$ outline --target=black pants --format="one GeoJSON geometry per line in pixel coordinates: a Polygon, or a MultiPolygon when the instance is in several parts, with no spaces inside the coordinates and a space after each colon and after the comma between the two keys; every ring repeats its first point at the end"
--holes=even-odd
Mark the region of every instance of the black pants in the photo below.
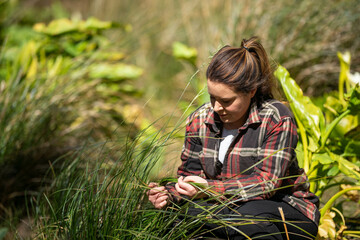
{"type": "Polygon", "coordinates": [[[197,201],[188,208],[184,215],[184,218],[191,217],[203,217],[204,220],[197,228],[201,227],[201,231],[208,231],[200,236],[204,237],[216,237],[226,239],[250,239],[266,239],[270,240],[274,239],[278,240],[283,239],[287,240],[287,233],[290,240],[303,239],[315,239],[318,229],[317,225],[306,217],[296,209],[284,202],[268,200],[260,200],[258,201],[251,201],[238,204],[234,204],[224,207],[224,206],[216,208],[214,204],[202,201],[197,201]],[[212,220],[217,220],[221,219],[226,221],[230,226],[219,225],[212,220]],[[285,220],[286,230],[280,213],[279,208],[282,208],[285,220]],[[209,215],[209,212],[214,213],[209,215]],[[204,209],[209,209],[208,211],[204,209]]]}

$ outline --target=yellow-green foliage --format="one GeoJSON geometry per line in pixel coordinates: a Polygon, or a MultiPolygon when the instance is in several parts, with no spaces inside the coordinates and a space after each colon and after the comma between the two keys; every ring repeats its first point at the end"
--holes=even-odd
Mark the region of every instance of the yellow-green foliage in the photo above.
{"type": "MultiPolygon", "coordinates": [[[[302,91],[291,77],[286,69],[280,65],[275,74],[281,85],[297,122],[300,138],[297,148],[298,158],[300,167],[304,168],[310,179],[310,189],[318,195],[324,205],[321,210],[321,214],[319,234],[320,239],[334,239],[350,233],[346,232],[346,223],[342,214],[337,208],[343,208],[341,200],[336,209],[332,208],[339,197],[344,197],[350,201],[359,202],[359,197],[353,198],[348,197],[348,192],[353,191],[358,195],[360,179],[360,153],[357,147],[360,146],[360,136],[358,119],[360,115],[360,88],[358,84],[351,84],[349,79],[350,67],[350,57],[349,53],[344,54],[338,53],[341,65],[341,70],[339,80],[339,91],[329,96],[324,96],[325,100],[322,108],[315,105],[309,97],[303,95],[302,91]],[[327,201],[325,197],[331,186],[337,188],[338,192],[327,201]],[[340,226],[337,232],[334,221],[335,211],[343,220],[336,225],[340,226]],[[342,124],[341,130],[338,129],[339,123],[347,119],[347,125],[342,124]],[[351,184],[345,187],[344,182],[349,182],[351,184]],[[342,134],[332,134],[336,130],[342,134]],[[334,212],[330,212],[331,207],[334,212]]],[[[351,234],[355,234],[354,230],[351,234]]]]}
{"type": "Polygon", "coordinates": [[[1,198],[0,202],[4,203],[11,199],[11,193],[22,191],[22,195],[28,187],[29,178],[42,178],[41,173],[34,170],[30,170],[42,165],[48,166],[49,162],[68,152],[76,149],[86,142],[110,141],[115,139],[117,134],[125,134],[130,142],[135,134],[143,128],[142,123],[144,119],[139,110],[138,115],[130,117],[128,110],[132,108],[139,109],[133,100],[141,95],[141,91],[134,85],[134,80],[138,78],[144,73],[140,67],[124,62],[125,54],[118,48],[114,48],[102,31],[118,26],[110,22],[103,22],[93,18],[84,21],[80,20],[58,19],[47,24],[36,24],[33,30],[29,30],[31,38],[23,40],[23,45],[14,45],[17,41],[13,41],[16,36],[8,34],[7,38],[12,41],[5,42],[0,61],[0,173],[1,179],[7,179],[0,191],[1,198]],[[21,174],[23,181],[9,181],[21,174]]]}

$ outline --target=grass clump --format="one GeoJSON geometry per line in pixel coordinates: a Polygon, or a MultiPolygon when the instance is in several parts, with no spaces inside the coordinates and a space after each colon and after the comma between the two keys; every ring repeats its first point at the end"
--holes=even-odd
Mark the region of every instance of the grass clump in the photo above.
{"type": "Polygon", "coordinates": [[[160,136],[156,134],[149,145],[145,146],[129,141],[123,150],[123,154],[117,160],[112,160],[103,146],[87,146],[68,158],[59,174],[53,176],[53,184],[41,196],[32,199],[36,213],[36,226],[34,230],[36,238],[45,239],[49,238],[56,239],[70,238],[75,239],[105,239],[113,237],[117,239],[160,239],[166,230],[169,213],[162,211],[156,211],[149,206],[145,193],[149,179],[149,174],[156,163],[161,158],[163,149],[169,136],[160,136]],[[88,161],[90,154],[92,160],[96,155],[96,161],[88,161]]]}
{"type": "MultiPolygon", "coordinates": [[[[142,127],[144,119],[139,116],[135,122],[134,117],[141,109],[134,101],[141,94],[140,90],[133,86],[132,82],[142,74],[142,68],[123,62],[124,54],[118,49],[111,48],[109,40],[104,36],[104,31],[117,26],[111,22],[103,22],[93,18],[85,20],[58,19],[48,24],[40,23],[31,28],[23,26],[28,34],[25,39],[18,40],[23,37],[20,32],[8,30],[0,53],[0,179],[0,225],[8,226],[9,218],[16,219],[24,214],[25,196],[38,194],[41,181],[50,165],[55,172],[61,164],[59,157],[75,151],[87,141],[96,144],[115,137],[114,132],[126,134],[131,140],[142,127]],[[132,116],[127,109],[132,109],[132,116]]],[[[114,159],[120,154],[121,150],[111,152],[114,159]]]]}

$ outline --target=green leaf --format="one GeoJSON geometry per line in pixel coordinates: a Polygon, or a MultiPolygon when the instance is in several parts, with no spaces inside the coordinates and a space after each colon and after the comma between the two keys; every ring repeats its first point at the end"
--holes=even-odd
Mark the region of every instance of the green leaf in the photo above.
{"type": "Polygon", "coordinates": [[[352,112],[350,113],[355,115],[359,113],[360,109],[360,88],[357,84],[355,88],[351,88],[350,92],[345,96],[348,101],[348,109],[352,112]]]}
{"type": "Polygon", "coordinates": [[[319,162],[324,165],[329,164],[334,162],[335,160],[330,157],[328,153],[317,153],[313,155],[312,161],[317,160],[315,161],[319,161],[319,162]]]}
{"type": "Polygon", "coordinates": [[[83,52],[79,51],[78,50],[76,47],[76,44],[72,44],[74,43],[67,41],[62,44],[62,45],[64,49],[69,55],[74,56],[72,57],[78,56],[83,52]]]}
{"type": "Polygon", "coordinates": [[[360,157],[360,141],[356,141],[352,140],[346,145],[344,154],[341,156],[348,157],[360,157]]]}
{"type": "Polygon", "coordinates": [[[197,50],[194,48],[189,47],[182,43],[178,42],[174,42],[172,46],[173,54],[174,57],[178,59],[183,59],[188,61],[193,64],[195,64],[197,56],[197,50]]]}
{"type": "Polygon", "coordinates": [[[119,89],[119,91],[129,95],[137,96],[141,96],[142,92],[134,87],[134,86],[129,84],[126,84],[122,85],[119,89]]]}
{"type": "Polygon", "coordinates": [[[305,155],[304,157],[303,143],[302,145],[301,141],[298,141],[296,149],[296,154],[298,163],[301,168],[304,168],[304,161],[305,155]]]}
{"type": "Polygon", "coordinates": [[[97,30],[104,29],[108,29],[112,27],[112,22],[108,21],[101,21],[93,17],[89,17],[85,22],[82,22],[82,26],[86,29],[99,29],[97,30]]]}
{"type": "Polygon", "coordinates": [[[33,29],[38,32],[39,32],[53,36],[55,36],[71,32],[86,32],[93,29],[98,30],[102,30],[111,28],[113,24],[109,21],[101,21],[93,17],[89,17],[86,21],[72,20],[70,20],[66,18],[57,19],[50,22],[47,26],[43,23],[38,23],[34,25],[33,29]]]}
{"type": "Polygon", "coordinates": [[[93,64],[89,69],[89,74],[90,78],[98,78],[114,80],[134,79],[137,78],[143,74],[143,69],[133,65],[129,65],[120,63],[118,64],[101,63],[99,64],[93,64]]]}
{"type": "Polygon", "coordinates": [[[310,152],[315,152],[317,151],[319,147],[318,143],[317,141],[316,143],[314,138],[309,138],[308,146],[308,150],[312,151],[310,152]]]}
{"type": "Polygon", "coordinates": [[[341,156],[330,152],[329,154],[331,158],[332,158],[336,161],[337,161],[339,169],[341,172],[348,176],[358,180],[360,181],[360,175],[359,170],[360,172],[360,167],[353,163],[347,160],[341,156]]]}
{"type": "Polygon", "coordinates": [[[106,60],[111,61],[117,61],[121,60],[125,58],[125,54],[124,53],[115,51],[111,52],[98,51],[92,56],[95,60],[102,61],[106,60]]]}
{"type": "Polygon", "coordinates": [[[347,115],[338,122],[335,127],[334,132],[336,132],[337,136],[341,138],[348,132],[352,130],[357,124],[357,116],[347,115]]]}
{"type": "Polygon", "coordinates": [[[332,96],[328,96],[323,106],[332,113],[332,114],[337,115],[344,110],[344,108],[339,99],[336,98],[332,96]]]}
{"type": "Polygon", "coordinates": [[[287,70],[283,67],[279,66],[277,70],[275,71],[275,75],[279,81],[289,102],[291,108],[297,120],[301,122],[304,126],[306,130],[315,141],[318,144],[322,134],[325,129],[325,120],[322,111],[317,106],[313,104],[309,97],[303,95],[302,90],[290,76],[287,70]]]}
{"type": "Polygon", "coordinates": [[[54,36],[70,32],[75,31],[78,29],[78,23],[76,23],[66,18],[62,18],[60,19],[54,20],[50,22],[47,27],[44,23],[39,23],[35,24],[33,28],[35,31],[43,33],[54,36]]]}
{"type": "Polygon", "coordinates": [[[338,52],[337,54],[340,61],[340,66],[339,85],[339,99],[343,105],[345,105],[344,96],[345,91],[344,90],[344,85],[346,86],[346,90],[349,90],[350,86],[350,82],[349,81],[348,76],[350,72],[350,66],[351,56],[349,52],[342,53],[338,52]]]}
{"type": "Polygon", "coordinates": [[[336,176],[338,174],[339,170],[338,166],[334,166],[327,172],[327,176],[336,176]]]}

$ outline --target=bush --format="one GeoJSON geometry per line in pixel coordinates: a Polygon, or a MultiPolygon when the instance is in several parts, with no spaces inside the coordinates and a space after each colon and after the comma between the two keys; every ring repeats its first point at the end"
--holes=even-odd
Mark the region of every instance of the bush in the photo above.
{"type": "Polygon", "coordinates": [[[0,175],[2,184],[0,188],[0,203],[6,206],[11,202],[16,204],[16,200],[22,201],[26,193],[31,195],[36,192],[44,173],[55,159],[79,148],[87,142],[97,144],[115,137],[114,133],[127,135],[131,138],[142,128],[143,118],[138,115],[140,109],[133,100],[141,95],[141,91],[134,87],[131,81],[142,75],[143,70],[136,66],[123,63],[125,55],[112,47],[109,41],[104,35],[105,30],[119,26],[111,22],[103,22],[91,17],[87,21],[63,19],[55,20],[46,25],[41,23],[34,26],[34,30],[26,29],[27,38],[20,47],[16,38],[22,38],[10,30],[1,53],[0,74],[0,175]],[[129,109],[133,109],[131,116],[129,109]]]}

